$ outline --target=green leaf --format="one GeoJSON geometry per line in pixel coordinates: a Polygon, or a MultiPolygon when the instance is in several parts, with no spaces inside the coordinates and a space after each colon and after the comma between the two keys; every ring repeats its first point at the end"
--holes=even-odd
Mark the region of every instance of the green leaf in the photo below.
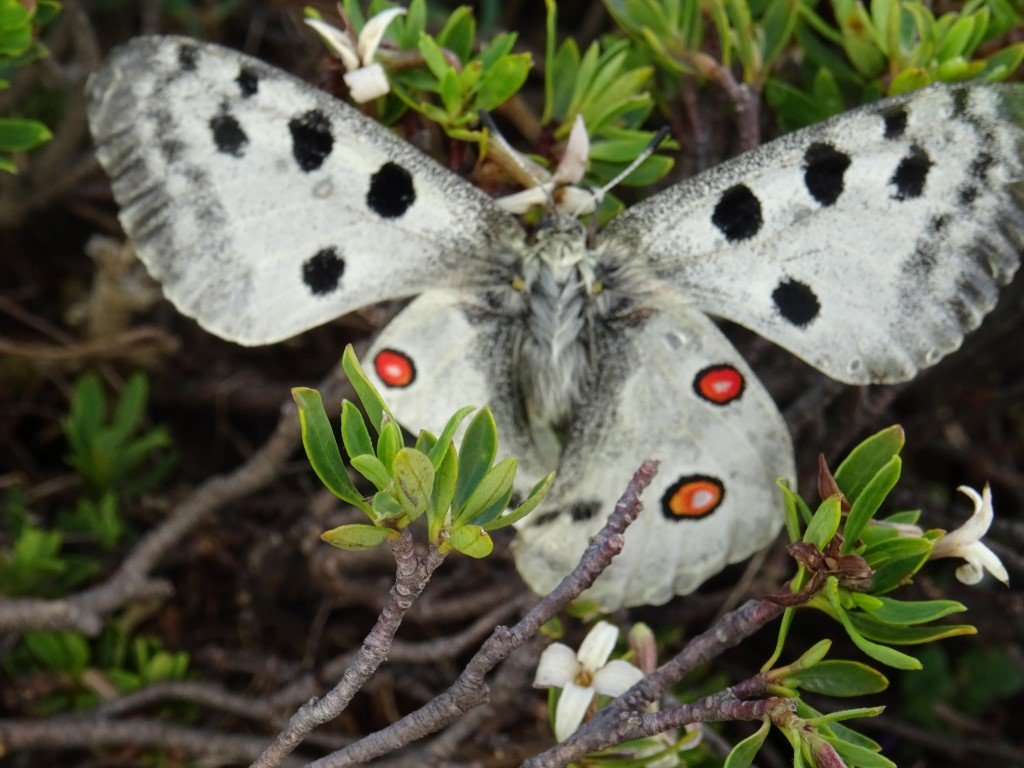
{"type": "Polygon", "coordinates": [[[298,407],[302,440],[308,460],[323,484],[338,497],[366,512],[370,509],[348,477],[332,427],[324,409],[319,391],[307,388],[294,388],[291,393],[298,407]]]}
{"type": "Polygon", "coordinates": [[[860,634],[870,640],[891,645],[912,645],[925,644],[951,637],[977,634],[976,628],[969,625],[940,625],[924,626],[918,625],[908,626],[886,623],[866,614],[856,612],[849,614],[849,619],[860,634]]]}
{"type": "Polygon", "coordinates": [[[394,457],[392,471],[396,486],[396,495],[411,520],[416,519],[427,511],[430,501],[434,482],[435,470],[429,458],[419,451],[409,448],[401,448],[394,457]]]}
{"type": "Polygon", "coordinates": [[[724,768],[749,768],[767,737],[771,724],[767,718],[755,733],[739,742],[731,751],[725,761],[724,768]]]}
{"type": "Polygon", "coordinates": [[[325,532],[321,535],[321,539],[332,546],[349,551],[359,551],[374,548],[388,539],[393,534],[389,529],[363,524],[350,524],[341,526],[325,532]]]}
{"type": "Polygon", "coordinates": [[[0,151],[13,152],[28,151],[51,139],[53,135],[46,126],[36,121],[10,118],[0,118],[0,151]]]}
{"type": "Polygon", "coordinates": [[[893,456],[867,483],[852,503],[843,531],[844,539],[841,550],[843,554],[848,554],[855,548],[862,530],[872,519],[882,503],[899,480],[902,466],[902,462],[899,456],[893,456]]]}
{"type": "Polygon", "coordinates": [[[487,408],[481,408],[469,423],[459,451],[458,480],[453,506],[456,511],[465,509],[465,503],[475,490],[492,465],[497,451],[497,431],[492,412],[487,408]]]}
{"type": "Polygon", "coordinates": [[[365,454],[351,459],[351,466],[373,484],[379,490],[385,490],[391,482],[390,474],[384,465],[376,456],[365,454]]]}
{"type": "Polygon", "coordinates": [[[441,47],[449,49],[463,62],[467,62],[471,58],[473,45],[476,35],[476,23],[471,10],[468,6],[460,6],[451,14],[444,27],[437,36],[437,42],[441,47]]]}
{"type": "Polygon", "coordinates": [[[422,34],[418,43],[418,48],[428,68],[438,81],[441,81],[450,67],[440,46],[427,34],[422,34]]]}
{"type": "Polygon", "coordinates": [[[797,0],[771,0],[769,6],[762,19],[761,25],[763,30],[762,51],[762,70],[769,71],[777,58],[786,50],[795,29],[801,2],[797,0]]]}
{"type": "Polygon", "coordinates": [[[844,761],[858,768],[897,768],[896,764],[883,756],[861,746],[826,735],[822,737],[834,747],[844,761]]]}
{"type": "Polygon", "coordinates": [[[523,503],[506,515],[498,517],[483,525],[484,529],[489,531],[498,529],[512,524],[523,518],[537,507],[548,493],[555,477],[555,473],[551,472],[537,483],[530,492],[527,498],[523,503]]]}
{"type": "Polygon", "coordinates": [[[491,111],[502,105],[524,85],[532,63],[530,55],[525,53],[505,56],[484,72],[476,102],[476,106],[480,109],[491,111]]]}
{"type": "Polygon", "coordinates": [[[823,551],[830,540],[834,537],[838,529],[842,516],[840,497],[836,495],[822,502],[809,523],[803,537],[803,541],[813,545],[823,551]]]}
{"type": "Polygon", "coordinates": [[[146,377],[137,372],[128,379],[117,402],[110,428],[110,432],[114,441],[120,443],[128,440],[131,436],[137,430],[142,419],[148,397],[148,383],[146,377]]]}
{"type": "Polygon", "coordinates": [[[865,440],[853,449],[834,473],[837,484],[852,505],[878,472],[900,453],[905,441],[905,436],[901,426],[895,425],[880,431],[865,440]]]}
{"type": "Polygon", "coordinates": [[[479,526],[473,525],[464,525],[450,532],[450,543],[453,548],[471,557],[479,559],[488,556],[493,550],[493,542],[487,532],[479,526]]]}
{"type": "Polygon", "coordinates": [[[784,501],[785,513],[785,523],[788,537],[792,543],[801,540],[800,528],[811,520],[811,513],[801,498],[789,488],[788,481],[783,478],[777,480],[776,484],[782,492],[784,501]]]}
{"type": "Polygon", "coordinates": [[[919,67],[910,67],[899,72],[891,81],[888,91],[888,96],[894,96],[914,91],[925,87],[931,83],[931,79],[927,71],[919,67]]]}
{"type": "Polygon", "coordinates": [[[378,491],[373,495],[371,505],[377,522],[384,520],[399,518],[405,515],[405,510],[401,503],[386,491],[378,491]]]}
{"type": "Polygon", "coordinates": [[[374,428],[379,434],[384,414],[391,415],[387,405],[363,371],[351,345],[347,345],[342,358],[342,366],[374,428]]]}
{"type": "Polygon", "coordinates": [[[502,498],[510,494],[517,468],[517,461],[514,457],[505,459],[488,470],[466,502],[463,508],[456,508],[456,524],[475,518],[502,498]]]}
{"type": "Polygon", "coordinates": [[[863,707],[840,710],[822,715],[809,721],[814,725],[818,725],[839,722],[854,719],[877,717],[885,711],[885,706],[877,706],[873,707],[863,707]]]}
{"type": "Polygon", "coordinates": [[[428,533],[431,543],[437,544],[441,528],[445,523],[454,498],[458,474],[458,460],[457,453],[453,445],[449,441],[449,447],[441,461],[436,467],[429,516],[429,529],[428,533]]]}
{"type": "Polygon", "coordinates": [[[456,431],[468,414],[474,410],[474,406],[466,406],[459,410],[449,418],[439,437],[430,449],[428,453],[430,459],[435,469],[439,467],[441,462],[449,448],[456,431]]]}
{"type": "Polygon", "coordinates": [[[1015,43],[997,52],[986,60],[984,70],[978,75],[978,79],[985,82],[995,82],[1004,80],[1016,72],[1024,58],[1024,43],[1015,43]]]}
{"type": "Polygon", "coordinates": [[[790,687],[794,684],[803,690],[830,696],[862,696],[880,692],[888,688],[888,680],[883,674],[861,662],[842,660],[823,661],[809,669],[803,670],[786,678],[786,685],[790,687]]]}
{"type": "Polygon", "coordinates": [[[825,596],[832,609],[832,614],[843,626],[851,640],[868,656],[889,666],[899,669],[921,669],[921,664],[917,659],[894,649],[872,642],[863,637],[851,621],[851,617],[842,606],[839,597],[836,577],[828,577],[824,591],[825,596]]]}
{"type": "Polygon", "coordinates": [[[346,452],[350,459],[365,454],[375,454],[371,438],[362,415],[356,406],[348,400],[342,401],[341,424],[342,439],[346,452]]]}
{"type": "Polygon", "coordinates": [[[863,610],[882,622],[905,625],[914,625],[934,621],[954,613],[966,611],[966,606],[956,601],[950,600],[915,601],[902,601],[889,598],[872,596],[870,601],[864,600],[867,596],[857,593],[850,593],[855,603],[863,610]]]}
{"type": "Polygon", "coordinates": [[[393,458],[404,444],[401,428],[392,419],[385,417],[378,439],[376,453],[377,457],[381,462],[389,475],[391,471],[393,458]]]}

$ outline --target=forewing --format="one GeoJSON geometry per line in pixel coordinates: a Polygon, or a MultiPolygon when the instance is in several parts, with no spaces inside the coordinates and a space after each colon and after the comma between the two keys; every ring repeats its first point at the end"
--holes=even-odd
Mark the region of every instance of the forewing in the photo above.
{"type": "Polygon", "coordinates": [[[248,345],[279,341],[351,310],[390,297],[412,294],[431,286],[487,284],[502,240],[522,238],[520,226],[479,191],[354,109],[290,75],[229,49],[174,36],[135,39],[117,50],[89,82],[89,118],[100,161],[111,176],[123,223],[141,258],[172,302],[213,333],[248,345]]]}
{"type": "Polygon", "coordinates": [[[931,88],[864,107],[784,137],[660,193],[626,212],[608,227],[606,247],[645,267],[691,297],[704,311],[736,321],[768,337],[835,378],[853,384],[903,381],[958,347],[965,333],[979,324],[1019,265],[1024,233],[1020,183],[1024,175],[1024,89],[1014,84],[931,88]]]}
{"type": "Polygon", "coordinates": [[[642,497],[645,507],[626,534],[624,549],[587,594],[608,611],[624,606],[663,603],[676,594],[687,594],[725,565],[747,557],[775,537],[784,518],[775,480],[794,476],[791,440],[774,403],[735,349],[707,317],[693,309],[654,313],[638,326],[616,328],[604,336],[600,368],[586,405],[566,436],[564,457],[549,499],[523,521],[516,544],[517,565],[525,580],[540,594],[548,592],[575,567],[590,538],[602,526],[643,458],[661,460],[658,476],[642,497]]]}

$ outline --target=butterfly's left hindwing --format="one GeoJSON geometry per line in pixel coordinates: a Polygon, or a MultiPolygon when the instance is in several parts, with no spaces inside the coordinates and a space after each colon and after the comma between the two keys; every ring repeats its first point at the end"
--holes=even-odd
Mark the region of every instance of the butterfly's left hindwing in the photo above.
{"type": "Polygon", "coordinates": [[[117,50],[89,82],[89,118],[99,158],[111,177],[124,225],[141,259],[179,309],[216,334],[248,345],[275,342],[380,299],[414,294],[430,286],[487,284],[502,241],[522,239],[521,227],[482,193],[351,107],[285,73],[234,51],[182,37],[137,38],[117,50]]]}
{"type": "Polygon", "coordinates": [[[687,294],[703,311],[739,322],[783,346],[839,381],[862,384],[902,381],[951,352],[995,305],[999,287],[1007,283],[1018,267],[1024,238],[1022,183],[1024,179],[1024,89],[1017,85],[935,87],[863,107],[788,135],[679,184],[628,210],[607,227],[605,248],[623,254],[637,254],[636,261],[665,281],[667,290],[687,294]]]}
{"type": "Polygon", "coordinates": [[[649,457],[662,462],[656,479],[643,496],[644,509],[627,534],[623,551],[586,595],[606,608],[663,603],[676,594],[687,594],[725,565],[743,559],[772,540],[784,520],[775,480],[794,477],[791,443],[784,423],[769,395],[733,347],[708,318],[698,311],[678,306],[623,326],[604,330],[598,342],[601,353],[586,402],[567,433],[558,478],[548,499],[521,524],[515,547],[519,571],[536,592],[547,593],[576,565],[590,537],[600,529],[640,462],[649,457]]]}

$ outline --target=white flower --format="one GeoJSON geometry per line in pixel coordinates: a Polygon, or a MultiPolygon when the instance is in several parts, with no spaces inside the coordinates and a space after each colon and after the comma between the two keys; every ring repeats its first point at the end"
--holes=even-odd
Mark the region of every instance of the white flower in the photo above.
{"type": "Polygon", "coordinates": [[[347,71],[343,78],[354,100],[362,103],[386,94],[390,89],[386,74],[382,66],[374,61],[374,57],[386,30],[393,19],[406,13],[405,8],[393,8],[384,11],[369,19],[356,40],[350,31],[343,31],[316,19],[306,19],[306,24],[318,32],[327,44],[338,53],[347,71]]]}
{"type": "Polygon", "coordinates": [[[936,544],[931,553],[931,558],[956,557],[965,559],[966,563],[957,569],[956,576],[962,583],[970,585],[977,584],[982,578],[985,569],[997,579],[1008,586],[1009,580],[1008,573],[996,554],[980,541],[988,530],[994,517],[990,488],[987,483],[981,494],[966,485],[957,488],[974,502],[974,510],[970,518],[959,528],[943,536],[936,544]]]}
{"type": "Polygon", "coordinates": [[[553,203],[555,210],[570,217],[591,213],[596,209],[597,199],[592,191],[575,186],[583,178],[587,166],[590,148],[589,138],[583,118],[578,114],[569,135],[563,155],[553,176],[539,169],[547,178],[535,186],[497,199],[496,203],[511,213],[521,214],[533,207],[553,203]]]}
{"type": "Polygon", "coordinates": [[[558,741],[563,741],[576,731],[596,694],[618,697],[643,678],[643,672],[624,660],[608,660],[620,631],[608,622],[600,621],[591,629],[576,652],[564,644],[554,643],[544,650],[539,662],[533,687],[555,687],[563,689],[555,713],[555,736],[558,741]]]}

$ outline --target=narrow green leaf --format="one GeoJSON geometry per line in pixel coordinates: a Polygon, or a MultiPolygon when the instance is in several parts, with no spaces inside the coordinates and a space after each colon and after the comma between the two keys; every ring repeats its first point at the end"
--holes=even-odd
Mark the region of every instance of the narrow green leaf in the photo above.
{"type": "Polygon", "coordinates": [[[376,454],[388,474],[391,474],[393,458],[404,444],[401,428],[390,417],[385,417],[381,427],[377,443],[376,454]]]}
{"type": "Polygon", "coordinates": [[[341,430],[343,443],[350,460],[357,456],[374,453],[373,444],[361,412],[352,402],[346,400],[342,401],[341,423],[341,430]]]}
{"type": "Polygon", "coordinates": [[[453,530],[450,535],[451,546],[457,550],[471,557],[479,559],[488,556],[493,550],[493,542],[487,532],[479,526],[471,525],[466,525],[453,530]]]}
{"type": "Polygon", "coordinates": [[[470,58],[476,34],[476,23],[471,10],[468,6],[459,6],[451,15],[436,38],[439,45],[452,51],[463,62],[467,62],[470,58]]]}
{"type": "Polygon", "coordinates": [[[46,126],[36,121],[10,118],[0,118],[0,151],[11,152],[28,151],[51,139],[53,135],[46,126]]]}
{"type": "Polygon", "coordinates": [[[879,754],[858,745],[847,742],[835,737],[824,736],[825,740],[834,747],[844,761],[859,768],[896,768],[896,764],[879,754]]]}
{"type": "Polygon", "coordinates": [[[128,440],[140,425],[145,409],[148,397],[148,382],[145,376],[140,373],[136,373],[129,378],[124,387],[116,404],[110,429],[113,440],[118,443],[128,440]]]}
{"type": "Polygon", "coordinates": [[[840,498],[837,494],[822,502],[809,523],[803,537],[803,541],[813,545],[823,551],[830,540],[834,537],[838,529],[842,516],[840,498]]]}
{"type": "Polygon", "coordinates": [[[476,489],[482,479],[491,467],[497,451],[497,428],[490,410],[482,407],[469,423],[459,451],[458,480],[453,504],[454,510],[462,510],[467,500],[476,489]]]}
{"type": "Polygon", "coordinates": [[[949,615],[967,610],[963,604],[952,600],[911,601],[903,601],[882,597],[872,596],[870,601],[862,599],[869,596],[858,593],[851,593],[851,597],[860,608],[878,620],[887,623],[906,625],[915,625],[934,621],[949,615]]]}
{"type": "Polygon", "coordinates": [[[904,626],[883,622],[872,616],[857,612],[848,615],[852,624],[861,635],[873,641],[893,645],[914,645],[925,644],[951,637],[977,634],[976,628],[969,625],[938,625],[924,626],[920,625],[904,626]]]}
{"type": "Polygon", "coordinates": [[[776,644],[772,654],[759,671],[763,673],[768,671],[773,668],[781,656],[795,613],[795,609],[791,607],[785,609],[780,621],[776,644]]]}
{"type": "Polygon", "coordinates": [[[393,497],[386,491],[379,491],[373,495],[371,505],[372,509],[376,516],[375,522],[388,519],[398,518],[405,515],[405,510],[400,502],[393,497]]]}
{"type": "Polygon", "coordinates": [[[727,757],[724,764],[724,768],[749,768],[767,737],[771,724],[769,720],[765,719],[762,725],[755,733],[736,744],[727,757]]]}
{"type": "Polygon", "coordinates": [[[450,67],[441,48],[430,35],[425,33],[420,36],[418,44],[418,49],[423,56],[428,68],[438,81],[441,81],[450,67]]]}
{"type": "Polygon", "coordinates": [[[321,535],[321,539],[332,546],[349,551],[359,551],[374,548],[388,539],[392,532],[388,529],[362,524],[350,524],[341,526],[325,532],[321,535]]]}
{"type": "Polygon", "coordinates": [[[302,440],[308,460],[323,484],[338,497],[366,512],[370,509],[348,477],[332,427],[324,409],[319,391],[307,388],[293,388],[292,395],[298,407],[302,440]]]}
{"type": "Polygon", "coordinates": [[[456,524],[468,521],[474,518],[501,498],[509,494],[514,480],[517,468],[517,460],[513,457],[501,461],[488,470],[475,489],[466,501],[462,509],[456,508],[456,524]]]}
{"type": "Polygon", "coordinates": [[[888,688],[888,679],[881,673],[869,666],[860,662],[841,660],[828,660],[786,678],[786,685],[791,687],[795,685],[806,691],[831,696],[862,696],[880,692],[888,688]]]}
{"type": "Polygon", "coordinates": [[[430,501],[434,483],[435,471],[430,459],[419,451],[409,448],[401,448],[395,456],[392,465],[392,472],[396,485],[396,496],[412,521],[427,511],[430,501]]]}
{"type": "Polygon", "coordinates": [[[894,649],[870,641],[863,637],[851,621],[851,617],[842,606],[839,598],[837,582],[835,577],[829,577],[824,592],[833,612],[833,616],[842,624],[848,635],[861,651],[870,657],[887,665],[899,669],[912,670],[921,669],[921,664],[917,659],[894,649]]]}
{"type": "Polygon", "coordinates": [[[863,488],[851,505],[843,531],[842,553],[848,554],[855,548],[862,530],[872,519],[885,499],[898,482],[902,467],[902,462],[899,456],[893,456],[886,464],[882,466],[863,488]]]}
{"type": "Polygon", "coordinates": [[[834,473],[837,484],[851,504],[855,502],[868,483],[876,476],[881,469],[900,453],[905,441],[903,430],[898,424],[880,431],[865,440],[853,449],[834,473]]]}
{"type": "Polygon", "coordinates": [[[551,472],[537,483],[530,492],[527,498],[523,503],[506,515],[498,517],[483,525],[485,530],[492,531],[513,524],[527,515],[535,509],[546,496],[555,478],[555,473],[551,472]]]}
{"type": "Polygon", "coordinates": [[[485,72],[481,80],[476,102],[477,107],[486,111],[494,110],[503,104],[522,87],[525,82],[532,64],[529,54],[510,54],[499,60],[485,72]]]}
{"type": "Polygon", "coordinates": [[[474,406],[467,406],[460,409],[448,419],[440,435],[428,452],[429,457],[435,469],[437,469],[449,448],[456,431],[468,414],[474,410],[474,406]]]}
{"type": "Polygon", "coordinates": [[[429,514],[429,528],[428,532],[431,543],[437,544],[441,528],[445,525],[447,514],[454,498],[458,473],[458,460],[457,453],[453,445],[449,442],[449,448],[444,455],[440,463],[436,467],[429,514]]]}
{"type": "Polygon", "coordinates": [[[391,477],[383,463],[375,456],[371,454],[365,454],[351,459],[351,466],[373,484],[379,490],[385,490],[391,482],[391,477]]]}
{"type": "Polygon", "coordinates": [[[891,82],[888,91],[888,96],[894,96],[918,90],[925,87],[930,84],[932,80],[927,71],[919,67],[911,67],[903,70],[894,77],[891,82]]]}
{"type": "Polygon", "coordinates": [[[387,405],[363,371],[351,345],[347,345],[342,358],[342,368],[349,379],[374,429],[379,433],[384,413],[391,415],[387,405]]]}

